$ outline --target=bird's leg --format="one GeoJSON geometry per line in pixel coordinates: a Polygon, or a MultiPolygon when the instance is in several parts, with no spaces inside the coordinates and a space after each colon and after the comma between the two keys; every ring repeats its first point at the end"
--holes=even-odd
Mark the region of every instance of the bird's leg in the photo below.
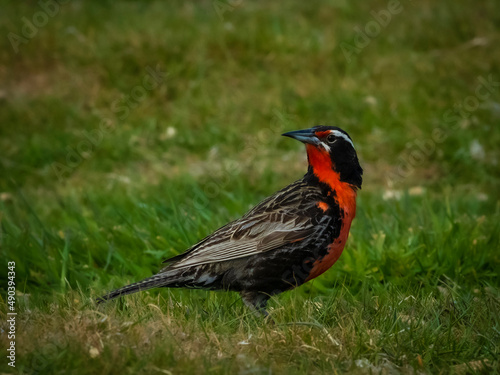
{"type": "Polygon", "coordinates": [[[267,302],[270,297],[265,294],[257,292],[250,292],[244,291],[239,293],[240,294],[245,305],[249,307],[254,314],[259,317],[264,317],[268,318],[269,314],[265,308],[267,304],[267,302]]]}

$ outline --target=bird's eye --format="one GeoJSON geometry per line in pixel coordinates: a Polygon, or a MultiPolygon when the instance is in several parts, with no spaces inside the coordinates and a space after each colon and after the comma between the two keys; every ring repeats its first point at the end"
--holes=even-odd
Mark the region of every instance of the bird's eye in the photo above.
{"type": "Polygon", "coordinates": [[[326,139],[328,143],[332,144],[333,143],[335,142],[336,138],[333,134],[329,134],[331,135],[328,135],[326,139]]]}

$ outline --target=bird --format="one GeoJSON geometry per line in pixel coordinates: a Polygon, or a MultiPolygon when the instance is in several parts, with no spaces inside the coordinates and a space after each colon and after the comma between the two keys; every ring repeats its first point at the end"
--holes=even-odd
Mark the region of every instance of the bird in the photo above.
{"type": "Polygon", "coordinates": [[[115,290],[97,299],[98,304],[118,297],[158,287],[181,288],[196,288],[212,290],[238,291],[243,301],[256,315],[268,316],[267,303],[271,297],[299,286],[321,275],[339,259],[346,244],[352,221],[356,214],[356,193],[361,189],[363,172],[352,140],[347,132],[336,126],[319,125],[308,129],[292,131],[282,134],[305,144],[308,162],[308,168],[304,176],[259,203],[240,218],[225,225],[180,254],[164,261],[165,267],[151,277],[115,290]]]}

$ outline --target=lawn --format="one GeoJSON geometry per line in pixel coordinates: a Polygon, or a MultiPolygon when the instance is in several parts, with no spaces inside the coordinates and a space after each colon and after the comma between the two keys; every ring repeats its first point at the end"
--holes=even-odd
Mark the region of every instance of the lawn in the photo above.
{"type": "Polygon", "coordinates": [[[338,1],[239,1],[48,1],[4,2],[0,18],[4,37],[0,41],[0,310],[1,346],[0,373],[17,374],[397,374],[500,373],[500,330],[500,2],[493,0],[479,2],[414,0],[358,2],[338,1]],[[269,309],[275,325],[251,314],[235,293],[194,290],[152,290],[97,307],[92,300],[105,292],[158,272],[163,259],[177,254],[305,173],[307,164],[303,145],[279,135],[318,124],[338,125],[351,134],[365,174],[347,247],[334,267],[311,283],[271,299],[269,309]],[[15,368],[8,365],[9,334],[15,327],[15,368]],[[9,304],[8,281],[15,281],[15,305],[9,304]],[[9,324],[12,311],[17,313],[14,327],[9,324]]]}

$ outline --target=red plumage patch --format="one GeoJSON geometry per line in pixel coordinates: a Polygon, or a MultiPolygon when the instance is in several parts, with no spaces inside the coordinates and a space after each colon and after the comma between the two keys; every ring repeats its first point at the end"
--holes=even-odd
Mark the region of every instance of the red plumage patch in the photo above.
{"type": "MultiPolygon", "coordinates": [[[[306,147],[310,165],[312,166],[315,174],[320,181],[328,185],[332,190],[336,192],[335,200],[343,213],[342,224],[340,234],[328,248],[328,253],[322,258],[315,261],[312,269],[306,281],[310,280],[320,275],[330,268],[339,258],[343,250],[347,240],[352,220],[354,219],[356,212],[356,192],[349,183],[340,181],[340,175],[334,171],[332,161],[330,156],[326,150],[320,149],[313,145],[307,143],[306,147]]],[[[318,206],[321,207],[318,202],[318,206]]]]}

